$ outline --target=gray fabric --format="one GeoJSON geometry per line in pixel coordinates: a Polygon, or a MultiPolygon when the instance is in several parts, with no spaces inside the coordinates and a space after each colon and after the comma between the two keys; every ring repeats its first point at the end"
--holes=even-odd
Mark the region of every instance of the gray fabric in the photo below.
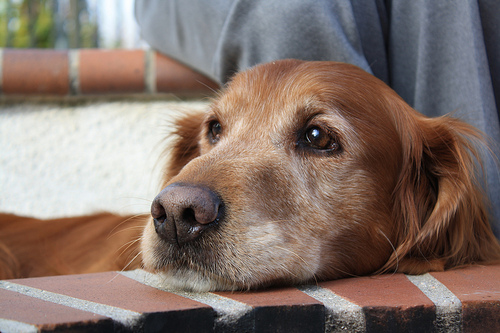
{"type": "MultiPolygon", "coordinates": [[[[437,1],[377,0],[232,0],[136,0],[136,16],[144,38],[154,48],[194,68],[221,83],[225,83],[234,73],[260,63],[286,58],[310,60],[334,60],[355,64],[385,81],[413,107],[427,116],[437,116],[453,112],[458,117],[479,128],[491,138],[496,154],[500,143],[499,116],[497,106],[500,101],[500,2],[496,0],[441,0],[437,1]]],[[[486,162],[488,194],[492,202],[494,221],[500,221],[500,181],[498,167],[491,155],[486,162]]],[[[493,222],[495,234],[500,237],[500,222],[493,222]]]]}

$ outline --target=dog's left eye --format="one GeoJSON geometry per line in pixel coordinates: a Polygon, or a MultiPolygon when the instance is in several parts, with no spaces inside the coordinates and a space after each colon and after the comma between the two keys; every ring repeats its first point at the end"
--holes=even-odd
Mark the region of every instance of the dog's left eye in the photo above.
{"type": "Polygon", "coordinates": [[[215,120],[209,123],[209,130],[208,135],[210,140],[212,144],[214,144],[218,142],[222,133],[222,125],[217,121],[215,120]]]}
{"type": "Polygon", "coordinates": [[[321,128],[317,126],[312,126],[306,130],[304,136],[304,140],[307,145],[312,148],[318,150],[331,152],[340,150],[340,145],[337,140],[335,136],[328,131],[321,128]]]}

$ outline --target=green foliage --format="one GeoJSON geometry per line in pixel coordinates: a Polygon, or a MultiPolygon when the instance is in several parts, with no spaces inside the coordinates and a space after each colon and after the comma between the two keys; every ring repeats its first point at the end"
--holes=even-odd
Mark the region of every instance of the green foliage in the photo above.
{"type": "Polygon", "coordinates": [[[50,7],[47,4],[48,1],[42,0],[34,28],[34,31],[36,43],[35,47],[40,48],[49,48],[54,46],[55,41],[55,37],[54,33],[55,27],[54,14],[50,7]]]}
{"type": "Polygon", "coordinates": [[[50,48],[61,47],[61,44],[56,46],[58,39],[64,41],[62,47],[98,47],[96,19],[91,20],[87,10],[87,4],[85,0],[0,0],[0,47],[29,48],[50,48]]]}

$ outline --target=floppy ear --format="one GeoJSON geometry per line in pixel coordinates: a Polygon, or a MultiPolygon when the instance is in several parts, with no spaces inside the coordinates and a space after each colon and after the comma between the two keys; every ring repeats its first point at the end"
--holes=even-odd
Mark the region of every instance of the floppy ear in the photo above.
{"type": "Polygon", "coordinates": [[[429,118],[413,113],[411,122],[406,122],[407,128],[403,127],[402,141],[404,154],[402,169],[397,187],[394,193],[394,219],[396,226],[395,252],[381,271],[397,271],[410,274],[420,274],[430,271],[441,270],[461,265],[500,259],[500,247],[489,225],[486,201],[477,176],[477,171],[481,169],[479,156],[473,142],[485,142],[476,129],[458,120],[449,117],[429,118]]]}
{"type": "Polygon", "coordinates": [[[175,138],[172,146],[168,147],[169,155],[165,177],[163,181],[164,185],[172,178],[178,174],[183,167],[196,157],[200,155],[199,144],[200,135],[204,118],[204,112],[188,113],[175,121],[175,130],[172,134],[175,138]]]}

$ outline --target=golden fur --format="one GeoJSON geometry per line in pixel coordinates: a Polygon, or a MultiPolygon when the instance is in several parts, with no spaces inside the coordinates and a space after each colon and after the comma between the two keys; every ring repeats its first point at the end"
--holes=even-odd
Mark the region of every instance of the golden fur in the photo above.
{"type": "Polygon", "coordinates": [[[6,279],[67,274],[90,273],[111,270],[120,270],[126,267],[131,269],[140,267],[139,253],[136,242],[140,238],[145,219],[137,217],[129,218],[104,213],[97,215],[49,220],[43,220],[6,214],[0,214],[0,279],[6,279]]]}
{"type": "MultiPolygon", "coordinates": [[[[477,177],[478,159],[475,147],[482,137],[473,127],[451,117],[427,118],[411,108],[388,86],[355,66],[332,62],[308,62],[284,60],[254,67],[235,76],[206,112],[186,115],[177,121],[176,138],[165,172],[164,189],[152,203],[153,218],[147,222],[142,236],[141,249],[144,269],[162,274],[167,285],[199,291],[247,289],[271,285],[292,284],[395,271],[413,274],[471,264],[495,262],[500,259],[500,247],[489,226],[486,202],[477,177]]],[[[120,261],[121,267],[110,266],[112,255],[123,245],[137,237],[137,229],[124,229],[122,236],[105,240],[110,249],[94,252],[96,265],[82,264],[75,258],[96,249],[86,241],[72,249],[74,257],[64,259],[75,264],[67,270],[43,270],[46,261],[38,260],[20,275],[79,272],[123,268],[128,260],[120,261]]],[[[24,239],[15,229],[4,238],[5,223],[0,220],[0,242],[3,246],[5,266],[22,267],[32,251],[40,252],[40,241],[24,239]]],[[[83,230],[71,236],[70,227],[64,227],[68,232],[57,232],[70,247],[83,230]]],[[[92,232],[108,236],[114,224],[96,224],[92,232]]],[[[54,242],[46,256],[60,255],[68,249],[54,242]]],[[[138,250],[133,242],[122,256],[131,259],[138,250]]],[[[22,233],[45,233],[32,226],[22,233]]],[[[129,223],[140,226],[145,222],[137,220],[129,223]]],[[[135,260],[128,268],[138,267],[135,260]]]]}

